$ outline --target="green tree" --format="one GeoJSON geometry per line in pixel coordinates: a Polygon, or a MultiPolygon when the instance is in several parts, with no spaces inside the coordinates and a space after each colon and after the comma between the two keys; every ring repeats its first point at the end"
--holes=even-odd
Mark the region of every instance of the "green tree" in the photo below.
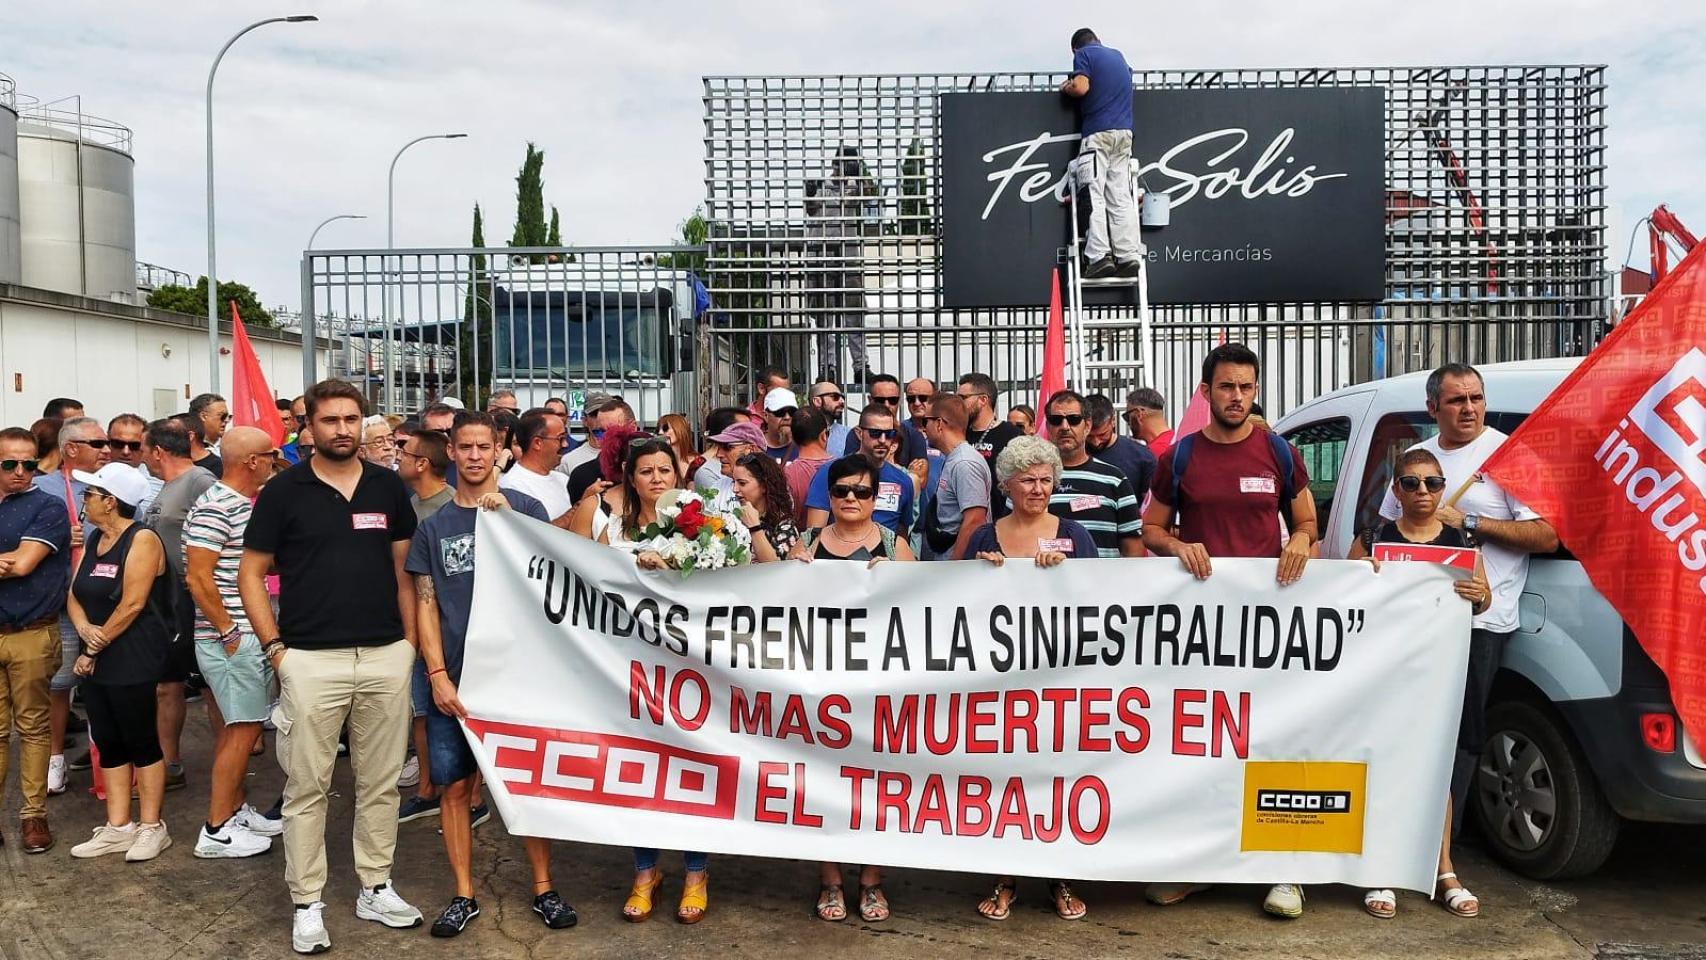
{"type": "MultiPolygon", "coordinates": [[[[516,178],[517,188],[517,205],[516,222],[510,243],[511,247],[538,247],[546,245],[549,234],[544,211],[542,170],[545,154],[528,141],[523,163],[516,178]]],[[[543,262],[543,257],[535,255],[531,262],[543,262]]]]}
{"type": "Polygon", "coordinates": [[[928,235],[933,233],[928,196],[929,185],[925,178],[925,161],[921,140],[914,137],[901,166],[901,177],[899,211],[900,216],[899,231],[902,235],[928,235]]]}
{"type": "Polygon", "coordinates": [[[550,218],[545,245],[552,247],[558,247],[562,246],[560,228],[560,216],[556,206],[552,205],[550,218]]]}
{"type": "MultiPolygon", "coordinates": [[[[223,280],[218,286],[218,316],[223,321],[229,319],[229,302],[236,301],[239,314],[246,327],[275,327],[275,319],[261,304],[253,290],[245,284],[223,280]]],[[[202,275],[194,288],[177,285],[165,285],[152,290],[147,299],[147,307],[204,317],[207,306],[207,277],[202,275]]]]}
{"type": "Polygon", "coordinates": [[[706,268],[706,256],[703,249],[708,235],[708,227],[704,215],[703,207],[699,206],[686,218],[677,224],[677,242],[683,245],[701,248],[696,251],[680,255],[665,253],[656,257],[658,266],[666,268],[691,270],[699,274],[703,281],[706,268]]]}
{"type": "MultiPolygon", "coordinates": [[[[472,409],[483,409],[490,386],[482,378],[482,372],[473,366],[476,341],[482,368],[490,371],[493,362],[491,294],[487,278],[485,254],[476,254],[471,257],[468,283],[459,334],[461,358],[460,365],[460,381],[463,386],[463,401],[472,409]]],[[[473,212],[471,247],[482,249],[486,246],[483,234],[483,214],[477,203],[473,212]]]]}

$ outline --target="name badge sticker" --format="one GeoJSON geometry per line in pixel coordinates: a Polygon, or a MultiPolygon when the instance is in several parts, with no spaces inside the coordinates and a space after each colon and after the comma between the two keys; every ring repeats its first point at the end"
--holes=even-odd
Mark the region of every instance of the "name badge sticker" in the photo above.
{"type": "Polygon", "coordinates": [[[92,568],[91,573],[92,577],[113,579],[117,577],[119,570],[118,565],[113,563],[101,563],[97,562],[92,568]]]}
{"type": "Polygon", "coordinates": [[[1069,555],[1074,553],[1074,546],[1071,538],[1056,538],[1052,539],[1038,538],[1038,546],[1039,552],[1055,552],[1069,555]]]}
{"type": "Polygon", "coordinates": [[[1277,494],[1277,485],[1275,479],[1270,477],[1241,477],[1239,483],[1240,492],[1244,494],[1277,494]]]}
{"type": "Polygon", "coordinates": [[[901,494],[900,484],[893,482],[881,482],[878,486],[878,490],[874,509],[891,512],[898,512],[900,508],[901,494]]]}
{"type": "Polygon", "coordinates": [[[1102,503],[1102,499],[1099,495],[1089,494],[1072,498],[1070,502],[1070,508],[1072,512],[1080,512],[1088,510],[1094,510],[1100,507],[1102,503]]]}
{"type": "Polygon", "coordinates": [[[388,530],[388,516],[383,513],[357,513],[352,515],[352,525],[354,530],[388,530]]]}

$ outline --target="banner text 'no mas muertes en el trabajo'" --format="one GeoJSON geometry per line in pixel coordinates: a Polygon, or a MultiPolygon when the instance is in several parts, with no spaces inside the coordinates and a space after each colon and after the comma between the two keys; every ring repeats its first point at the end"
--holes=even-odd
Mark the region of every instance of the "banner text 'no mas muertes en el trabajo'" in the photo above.
{"type": "Polygon", "coordinates": [[[692,575],[637,570],[631,556],[510,513],[478,519],[475,597],[460,696],[471,717],[465,727],[507,826],[514,834],[738,854],[1087,879],[1216,882],[1330,882],[1427,890],[1432,886],[1467,655],[1470,611],[1450,588],[1458,572],[1431,564],[1313,561],[1299,584],[1277,587],[1274,560],[1217,560],[1210,580],[1193,581],[1174,560],[1072,560],[1047,571],[1032,564],[789,562],[692,575]]]}

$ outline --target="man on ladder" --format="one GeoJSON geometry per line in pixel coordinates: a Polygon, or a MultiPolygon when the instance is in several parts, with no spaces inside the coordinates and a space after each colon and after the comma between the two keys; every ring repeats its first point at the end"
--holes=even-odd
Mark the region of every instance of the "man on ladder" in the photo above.
{"type": "Polygon", "coordinates": [[[1132,85],[1130,68],[1120,51],[1102,45],[1092,30],[1080,27],[1070,39],[1074,57],[1071,76],[1060,87],[1062,93],[1080,100],[1081,158],[1088,154],[1091,215],[1084,248],[1082,275],[1086,280],[1112,276],[1137,277],[1140,266],[1139,220],[1134,204],[1130,167],[1132,156],[1132,85]]]}

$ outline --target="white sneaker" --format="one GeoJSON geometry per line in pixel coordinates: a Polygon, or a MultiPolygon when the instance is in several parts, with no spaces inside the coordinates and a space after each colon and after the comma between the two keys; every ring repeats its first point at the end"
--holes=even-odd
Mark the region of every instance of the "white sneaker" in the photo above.
{"type": "Polygon", "coordinates": [[[420,767],[418,757],[410,755],[403,766],[397,782],[398,788],[408,788],[417,786],[420,781],[420,767]]]}
{"type": "Polygon", "coordinates": [[[293,912],[292,945],[295,952],[302,954],[316,954],[331,949],[331,940],[325,928],[322,914],[325,906],[323,902],[316,901],[305,906],[297,907],[293,912]]]}
{"type": "Polygon", "coordinates": [[[1304,894],[1300,885],[1286,883],[1274,885],[1270,890],[1263,905],[1266,912],[1273,915],[1290,919],[1301,917],[1304,911],[1304,894]]]}
{"type": "Polygon", "coordinates": [[[234,814],[231,820],[253,834],[269,838],[281,835],[283,830],[282,819],[269,819],[246,802],[234,814]]]}
{"type": "Polygon", "coordinates": [[[152,824],[138,824],[134,842],[125,854],[125,862],[142,862],[152,860],[172,845],[172,840],[163,820],[152,824]]]}
{"type": "Polygon", "coordinates": [[[200,829],[194,851],[194,856],[201,859],[245,858],[267,853],[271,851],[273,843],[272,838],[254,833],[234,817],[217,831],[210,833],[204,824],[200,829]]]}
{"type": "Polygon", "coordinates": [[[137,838],[137,826],[132,822],[120,827],[104,824],[93,831],[91,839],[73,847],[70,852],[74,858],[86,859],[130,850],[137,838]]]}
{"type": "Polygon", "coordinates": [[[370,889],[364,887],[359,893],[355,912],[359,919],[375,921],[393,928],[403,929],[416,927],[423,922],[423,916],[418,909],[409,904],[398,895],[390,881],[370,889]]]}
{"type": "Polygon", "coordinates": [[[67,771],[66,760],[63,755],[55,755],[50,758],[48,770],[47,791],[49,795],[61,795],[67,790],[67,771]]]}

